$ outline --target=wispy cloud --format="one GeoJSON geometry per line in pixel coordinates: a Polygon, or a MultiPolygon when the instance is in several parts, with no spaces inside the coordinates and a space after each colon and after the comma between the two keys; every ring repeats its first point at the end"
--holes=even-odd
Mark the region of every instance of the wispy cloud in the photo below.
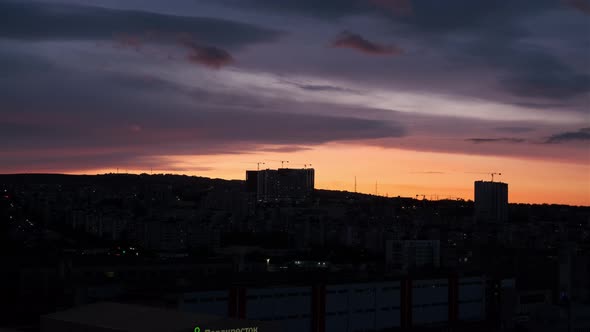
{"type": "Polygon", "coordinates": [[[127,34],[119,34],[114,36],[115,42],[115,47],[122,48],[132,48],[136,50],[136,51],[140,51],[143,46],[144,42],[144,40],[140,37],[135,35],[127,34]]]}
{"type": "Polygon", "coordinates": [[[194,44],[190,44],[186,46],[188,46],[191,51],[187,58],[191,62],[203,65],[212,68],[218,69],[222,67],[230,64],[234,62],[234,58],[226,51],[222,49],[216,47],[210,46],[202,46],[194,44]]]}
{"type": "Polygon", "coordinates": [[[329,92],[337,92],[346,93],[361,94],[361,91],[355,89],[327,83],[304,83],[291,80],[285,80],[283,79],[279,81],[282,83],[286,83],[290,85],[294,86],[306,91],[329,92]]]}
{"type": "Polygon", "coordinates": [[[535,130],[536,129],[532,127],[516,126],[509,126],[505,127],[498,127],[494,129],[497,131],[502,132],[515,133],[519,133],[530,132],[535,130]]]}
{"type": "Polygon", "coordinates": [[[413,13],[413,9],[412,7],[411,0],[369,0],[369,2],[377,6],[388,10],[392,13],[396,15],[409,15],[413,13]]]}
{"type": "Polygon", "coordinates": [[[121,10],[79,5],[0,1],[0,11],[4,14],[0,24],[0,37],[9,39],[26,40],[108,40],[112,38],[113,34],[131,36],[147,36],[151,41],[168,42],[174,42],[175,37],[183,33],[198,37],[200,42],[236,47],[261,42],[269,42],[277,40],[282,33],[278,31],[264,28],[251,24],[222,19],[202,17],[170,15],[138,10],[121,10]]]}
{"type": "Polygon", "coordinates": [[[590,15],[590,1],[586,0],[563,0],[563,2],[567,5],[584,13],[588,15],[590,15]]]}
{"type": "Polygon", "coordinates": [[[582,128],[577,131],[573,132],[564,132],[553,135],[548,138],[545,143],[549,144],[564,143],[576,141],[590,141],[590,128],[582,128]]]}
{"type": "Polygon", "coordinates": [[[336,86],[326,85],[315,85],[304,84],[300,85],[296,85],[300,88],[304,90],[313,91],[324,91],[343,92],[350,92],[355,90],[353,90],[344,88],[336,86]]]}
{"type": "Polygon", "coordinates": [[[349,48],[357,50],[367,54],[378,55],[398,55],[403,54],[403,50],[396,46],[383,45],[375,42],[370,41],[357,34],[347,31],[343,31],[332,44],[333,47],[342,48],[349,48]]]}
{"type": "Polygon", "coordinates": [[[282,146],[264,147],[260,147],[258,150],[260,151],[276,153],[287,153],[303,151],[307,150],[311,150],[311,148],[306,146],[296,145],[280,145],[282,146]]]}
{"type": "Polygon", "coordinates": [[[470,138],[466,139],[466,141],[478,144],[483,143],[521,143],[525,142],[525,140],[521,138],[502,137],[504,138],[470,138]]]}

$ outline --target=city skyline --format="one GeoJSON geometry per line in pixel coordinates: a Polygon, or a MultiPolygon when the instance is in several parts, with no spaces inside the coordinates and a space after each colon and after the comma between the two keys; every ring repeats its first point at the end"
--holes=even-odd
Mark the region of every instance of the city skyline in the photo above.
{"type": "Polygon", "coordinates": [[[117,168],[136,173],[154,171],[242,180],[244,170],[266,160],[291,160],[290,168],[309,163],[317,170],[316,188],[353,191],[356,176],[358,192],[375,194],[394,196],[436,195],[473,199],[473,181],[490,179],[485,173],[502,172],[498,180],[510,183],[510,202],[590,205],[590,62],[589,3],[583,0],[548,0],[513,3],[476,3],[464,0],[449,1],[442,5],[430,0],[348,0],[338,1],[286,0],[279,2],[262,0],[176,1],[172,4],[159,1],[28,0],[24,1],[0,1],[0,10],[10,18],[0,20],[0,89],[0,173],[50,173],[91,174],[114,172],[117,168]]]}
{"type": "MultiPolygon", "coordinates": [[[[380,183],[377,181],[371,183],[362,181],[358,181],[357,175],[349,182],[339,182],[337,187],[323,187],[326,181],[316,181],[316,185],[314,189],[325,190],[331,190],[363,194],[392,198],[399,197],[433,200],[444,200],[448,199],[453,200],[458,199],[474,201],[475,199],[473,184],[480,181],[486,182],[507,183],[506,181],[498,177],[503,175],[502,173],[490,172],[470,172],[466,173],[472,180],[468,183],[461,183],[461,185],[466,187],[464,196],[452,195],[458,191],[446,192],[441,188],[437,191],[429,192],[413,190],[387,183],[380,183]],[[393,189],[391,192],[386,189],[393,189]],[[317,183],[320,183],[319,188],[317,183]],[[491,175],[494,174],[495,178],[491,175]]],[[[277,169],[307,169],[304,167],[263,167],[259,169],[241,169],[242,176],[234,178],[225,178],[205,175],[197,173],[193,174],[188,174],[178,170],[174,171],[156,169],[144,170],[115,169],[93,174],[83,172],[75,173],[13,173],[16,174],[38,174],[95,175],[117,174],[124,175],[139,175],[143,174],[156,175],[169,175],[192,176],[231,181],[235,180],[247,182],[247,176],[243,176],[244,171],[248,172],[252,172],[277,169]]],[[[521,201],[517,201],[512,198],[514,189],[515,188],[511,188],[509,198],[509,203],[522,204],[556,204],[578,206],[589,206],[584,204],[574,204],[565,202],[521,201]]],[[[436,175],[445,174],[442,172],[417,172],[429,175],[431,174],[436,175]]],[[[310,163],[307,168],[316,172],[316,170],[310,163]]],[[[420,189],[417,185],[414,189],[420,189]]],[[[517,196],[519,197],[517,188],[517,196]]],[[[261,165],[265,163],[260,162],[261,165]]]]}
{"type": "Polygon", "coordinates": [[[0,251],[4,253],[0,330],[25,332],[110,331],[390,332],[541,332],[590,331],[590,0],[0,0],[0,251]]]}

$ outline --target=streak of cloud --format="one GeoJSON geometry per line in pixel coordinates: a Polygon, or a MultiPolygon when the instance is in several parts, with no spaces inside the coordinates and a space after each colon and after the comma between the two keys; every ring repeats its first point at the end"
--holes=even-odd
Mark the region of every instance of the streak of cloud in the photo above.
{"type": "Polygon", "coordinates": [[[503,127],[498,127],[494,129],[497,131],[502,132],[517,133],[521,133],[530,132],[535,130],[536,129],[532,127],[518,126],[507,126],[503,127]]]}
{"type": "Polygon", "coordinates": [[[505,137],[503,138],[470,138],[466,139],[466,141],[478,144],[483,143],[521,143],[525,142],[525,140],[521,138],[517,138],[505,137]]]}
{"type": "Polygon", "coordinates": [[[403,50],[396,46],[392,46],[384,45],[374,42],[368,40],[357,34],[347,31],[343,31],[332,43],[332,47],[341,48],[348,48],[363,52],[364,53],[374,55],[399,55],[403,54],[403,50]]]}
{"type": "Polygon", "coordinates": [[[218,69],[225,66],[229,65],[235,61],[233,57],[226,51],[222,49],[216,47],[210,46],[202,46],[194,44],[187,45],[191,50],[187,58],[190,62],[200,64],[211,68],[218,69]]]}
{"type": "Polygon", "coordinates": [[[590,15],[590,1],[586,0],[563,0],[563,1],[566,5],[579,11],[587,15],[590,15]]]}
{"type": "Polygon", "coordinates": [[[261,42],[271,42],[276,40],[283,34],[276,30],[266,29],[253,24],[248,24],[224,19],[189,16],[169,15],[140,10],[122,10],[100,7],[65,4],[52,4],[48,3],[0,1],[0,12],[4,14],[0,23],[0,37],[15,40],[108,40],[112,38],[113,34],[121,36],[144,36],[153,41],[172,42],[174,36],[185,33],[197,38],[204,43],[214,43],[226,46],[236,47],[261,42]]]}
{"type": "Polygon", "coordinates": [[[381,8],[383,8],[389,11],[395,15],[405,16],[406,15],[411,15],[413,12],[411,0],[369,0],[369,2],[381,8]]]}
{"type": "Polygon", "coordinates": [[[552,135],[544,143],[551,144],[564,143],[580,141],[590,141],[590,128],[582,128],[577,131],[564,132],[552,135]]]}

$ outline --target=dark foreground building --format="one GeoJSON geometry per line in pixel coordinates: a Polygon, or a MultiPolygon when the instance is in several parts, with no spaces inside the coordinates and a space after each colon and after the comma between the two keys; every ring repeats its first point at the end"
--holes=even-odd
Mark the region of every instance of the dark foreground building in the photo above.
{"type": "Polygon", "coordinates": [[[262,201],[291,200],[305,199],[314,191],[315,169],[304,169],[280,168],[276,170],[269,169],[256,171],[246,171],[246,184],[248,192],[256,193],[257,200],[262,201]]]}
{"type": "Polygon", "coordinates": [[[41,332],[75,332],[79,331],[92,332],[159,332],[163,331],[170,332],[210,332],[225,331],[256,332],[278,332],[282,331],[279,325],[275,323],[233,319],[211,315],[199,314],[143,306],[124,304],[103,302],[74,308],[41,317],[41,332]]]}
{"type": "Polygon", "coordinates": [[[477,222],[492,223],[503,223],[508,221],[508,183],[489,181],[476,181],[474,185],[475,189],[474,197],[475,199],[475,217],[477,222]]]}

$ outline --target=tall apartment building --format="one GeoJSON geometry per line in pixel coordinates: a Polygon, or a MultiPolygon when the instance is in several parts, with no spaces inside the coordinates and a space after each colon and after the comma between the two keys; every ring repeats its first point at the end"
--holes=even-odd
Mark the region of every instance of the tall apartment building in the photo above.
{"type": "Polygon", "coordinates": [[[506,183],[489,181],[476,181],[474,185],[475,193],[475,218],[477,222],[481,222],[502,223],[508,221],[508,184],[506,183]]]}
{"type": "Polygon", "coordinates": [[[276,170],[269,169],[256,171],[246,171],[246,181],[247,191],[255,193],[258,200],[263,201],[267,201],[293,199],[303,199],[307,197],[313,192],[315,177],[315,169],[300,169],[280,168],[276,170]]]}

